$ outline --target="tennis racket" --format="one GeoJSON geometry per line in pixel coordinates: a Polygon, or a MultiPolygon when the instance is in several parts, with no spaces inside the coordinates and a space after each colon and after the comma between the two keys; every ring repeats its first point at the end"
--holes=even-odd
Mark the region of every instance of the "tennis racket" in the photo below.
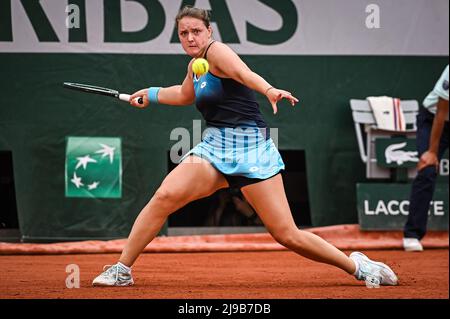
{"type": "MultiPolygon", "coordinates": [[[[126,102],[129,102],[131,95],[127,94],[119,93],[119,91],[107,88],[89,85],[76,83],[64,82],[63,85],[64,88],[90,93],[102,95],[107,96],[114,97],[126,102]]],[[[143,99],[144,98],[140,97],[139,98],[135,98],[135,102],[139,104],[143,104],[143,99]]]]}

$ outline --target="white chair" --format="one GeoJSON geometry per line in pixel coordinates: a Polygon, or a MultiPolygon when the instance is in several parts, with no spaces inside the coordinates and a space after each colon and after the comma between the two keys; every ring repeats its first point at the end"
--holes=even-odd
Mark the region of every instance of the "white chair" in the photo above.
{"type": "MultiPolygon", "coordinates": [[[[366,177],[376,179],[385,179],[391,177],[392,170],[388,168],[384,168],[377,165],[375,146],[375,138],[386,137],[405,136],[409,138],[415,138],[416,134],[416,116],[419,110],[419,103],[415,100],[401,100],[400,103],[404,114],[406,125],[406,131],[390,131],[378,129],[376,123],[370,104],[367,100],[350,99],[350,103],[358,144],[360,155],[363,162],[366,163],[366,177]],[[364,143],[364,135],[362,129],[363,125],[366,139],[364,143]]],[[[414,178],[416,174],[416,167],[408,168],[408,178],[414,178]]]]}

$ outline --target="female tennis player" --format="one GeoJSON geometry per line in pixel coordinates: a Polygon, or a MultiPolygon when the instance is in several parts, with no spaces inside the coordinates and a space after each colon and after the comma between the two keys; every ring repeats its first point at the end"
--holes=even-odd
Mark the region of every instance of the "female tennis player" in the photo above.
{"type": "Polygon", "coordinates": [[[255,97],[255,91],[266,96],[276,114],[278,101],[285,99],[294,105],[299,101],[290,92],[276,88],[250,69],[231,48],[220,42],[212,40],[212,31],[208,11],[185,6],[176,17],[179,37],[184,51],[193,58],[187,68],[187,74],[182,84],[164,88],[152,87],[138,91],[131,96],[130,104],[136,107],[145,107],[153,103],[172,105],[189,105],[196,103],[208,126],[204,139],[184,157],[181,162],[166,178],[146,206],[142,209],[133,226],[125,247],[117,263],[111,266],[105,266],[104,272],[93,280],[93,286],[128,286],[134,283],[131,273],[131,267],[140,254],[159,232],[169,215],[192,201],[208,196],[223,188],[230,187],[239,188],[258,214],[269,232],[279,243],[306,258],[335,266],[371,285],[397,285],[397,276],[386,264],[372,261],[361,253],[355,252],[348,256],[315,234],[298,229],[291,214],[280,173],[284,168],[283,160],[266,130],[266,125],[255,97]],[[210,67],[209,72],[200,77],[193,74],[192,65],[195,58],[206,58],[210,67]],[[132,100],[141,96],[145,103],[141,106],[132,100]],[[251,142],[237,145],[246,138],[251,142]]]}

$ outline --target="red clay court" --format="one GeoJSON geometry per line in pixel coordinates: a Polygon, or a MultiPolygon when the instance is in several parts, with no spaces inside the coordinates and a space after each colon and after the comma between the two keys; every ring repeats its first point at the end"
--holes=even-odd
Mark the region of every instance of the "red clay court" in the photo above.
{"type": "Polygon", "coordinates": [[[377,232],[365,233],[357,231],[354,225],[319,228],[311,230],[348,253],[352,250],[361,250],[371,258],[389,264],[399,277],[399,286],[368,289],[364,284],[336,268],[310,261],[284,249],[272,240],[268,234],[173,237],[158,238],[146,248],[146,253],[142,254],[133,268],[135,283],[134,287],[104,288],[92,287],[91,282],[105,264],[111,264],[116,261],[124,241],[47,244],[10,244],[0,243],[0,299],[36,298],[41,299],[101,299],[106,298],[135,299],[352,299],[449,299],[449,260],[447,232],[430,233],[424,242],[425,251],[420,253],[403,252],[400,248],[400,234],[396,232],[385,233],[377,232]],[[80,288],[67,288],[65,282],[67,275],[66,266],[70,264],[77,264],[80,270],[80,288]],[[375,249],[375,244],[382,248],[375,249]]]}
{"type": "Polygon", "coordinates": [[[419,254],[399,251],[371,251],[365,252],[372,258],[390,263],[399,276],[400,285],[396,287],[381,287],[377,289],[367,289],[365,285],[335,268],[309,261],[291,252],[194,253],[143,254],[134,267],[135,286],[120,288],[95,288],[91,286],[91,281],[100,271],[103,264],[114,263],[120,255],[116,254],[31,256],[0,256],[0,270],[3,275],[0,284],[1,298],[42,298],[47,299],[68,298],[95,299],[99,298],[148,299],[285,299],[334,298],[357,299],[366,298],[413,299],[449,299],[449,276],[448,249],[431,249],[419,254]],[[80,268],[81,287],[77,289],[69,289],[65,287],[66,265],[76,263],[80,268]]]}

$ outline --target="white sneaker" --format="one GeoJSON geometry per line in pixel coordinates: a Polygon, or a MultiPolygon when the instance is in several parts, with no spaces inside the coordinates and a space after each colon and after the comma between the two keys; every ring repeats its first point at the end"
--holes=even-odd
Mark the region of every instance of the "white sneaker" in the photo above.
{"type": "Polygon", "coordinates": [[[423,251],[423,247],[419,240],[415,238],[403,238],[403,246],[405,251],[423,251]]]}
{"type": "Polygon", "coordinates": [[[357,264],[358,271],[355,275],[356,279],[360,280],[364,280],[368,288],[379,288],[380,285],[389,285],[394,286],[398,284],[398,279],[396,275],[389,266],[383,263],[373,261],[363,254],[359,252],[352,252],[349,257],[357,264]]]}
{"type": "Polygon", "coordinates": [[[134,282],[131,274],[131,270],[127,271],[122,267],[118,264],[113,265],[108,265],[104,266],[104,272],[95,278],[92,283],[93,286],[130,286],[134,284],[134,282]]]}

